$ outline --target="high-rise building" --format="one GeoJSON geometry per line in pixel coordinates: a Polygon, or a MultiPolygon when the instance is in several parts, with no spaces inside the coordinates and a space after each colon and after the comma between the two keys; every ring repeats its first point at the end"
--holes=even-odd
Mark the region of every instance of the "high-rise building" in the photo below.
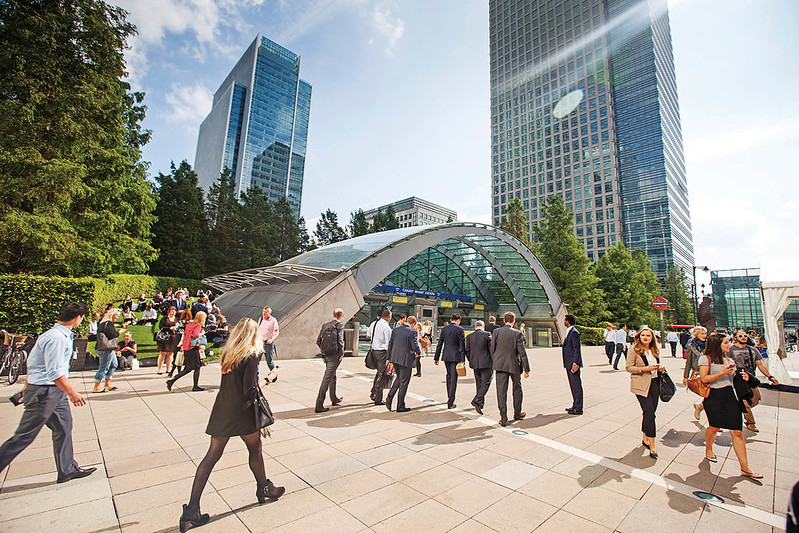
{"type": "Polygon", "coordinates": [[[378,211],[385,212],[390,206],[394,211],[399,227],[422,226],[420,225],[439,224],[457,221],[457,213],[454,211],[425,200],[414,196],[409,198],[381,206],[364,212],[365,217],[368,223],[372,224],[374,217],[378,211]]]}
{"type": "Polygon", "coordinates": [[[668,11],[666,0],[490,0],[490,49],[493,223],[499,225],[513,196],[522,200],[530,223],[540,220],[540,206],[550,195],[559,194],[574,213],[575,234],[585,245],[590,260],[596,260],[618,241],[645,251],[661,279],[673,265],[689,273],[693,266],[693,245],[668,11]]]}
{"type": "Polygon", "coordinates": [[[214,94],[212,110],[200,126],[195,166],[200,185],[207,190],[216,181],[225,167],[235,174],[237,194],[245,192],[252,184],[262,188],[272,202],[285,197],[298,217],[301,205],[312,86],[299,77],[300,57],[259,34],[214,94]]]}

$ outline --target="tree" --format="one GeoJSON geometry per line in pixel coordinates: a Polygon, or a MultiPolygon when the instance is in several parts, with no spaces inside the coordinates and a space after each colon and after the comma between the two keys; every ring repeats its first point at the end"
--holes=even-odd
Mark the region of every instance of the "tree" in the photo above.
{"type": "Polygon", "coordinates": [[[142,93],[131,93],[129,84],[121,80],[126,75],[123,54],[127,40],[136,30],[126,19],[126,11],[96,0],[73,0],[69,2],[16,1],[0,2],[0,205],[5,206],[0,216],[0,269],[10,272],[73,275],[100,275],[113,272],[142,273],[157,254],[150,242],[156,202],[151,184],[146,180],[146,164],[141,161],[141,148],[149,139],[150,132],[139,127],[145,112],[142,93]]]}
{"type": "Polygon", "coordinates": [[[645,324],[655,328],[656,315],[651,301],[659,294],[659,285],[648,258],[639,249],[630,253],[623,243],[619,242],[605,253],[595,264],[592,269],[599,281],[598,286],[604,293],[608,313],[614,321],[636,327],[645,324]]]}
{"type": "Polygon", "coordinates": [[[605,306],[602,293],[597,288],[597,279],[589,269],[590,262],[585,253],[584,247],[573,234],[572,212],[567,209],[561,197],[554,194],[541,204],[542,221],[532,227],[535,236],[534,251],[548,272],[569,311],[577,316],[583,324],[597,324],[605,315],[605,306]]]}
{"type": "Polygon", "coordinates": [[[157,220],[153,227],[153,244],[159,248],[158,258],[150,265],[150,273],[155,275],[174,276],[192,278],[202,278],[206,272],[203,243],[206,242],[206,221],[203,209],[203,191],[198,186],[198,179],[196,174],[185,160],[176,167],[172,162],[170,174],[159,173],[155,179],[158,184],[157,202],[155,212],[157,220]]]}
{"type": "Polygon", "coordinates": [[[304,229],[304,220],[301,219],[298,221],[291,207],[285,198],[281,198],[272,204],[275,227],[273,238],[272,256],[279,262],[281,262],[297,255],[303,251],[303,238],[301,230],[300,221],[304,229]]]}
{"type": "Polygon", "coordinates": [[[352,212],[350,222],[348,226],[350,237],[356,237],[368,234],[370,233],[370,227],[365,215],[360,208],[356,212],[352,212]]]}
{"type": "Polygon", "coordinates": [[[668,322],[672,324],[693,324],[694,320],[693,307],[691,301],[691,296],[690,287],[682,270],[675,267],[668,269],[664,284],[662,294],[669,302],[669,307],[665,312],[668,322]]]}
{"type": "Polygon", "coordinates": [[[216,274],[239,270],[239,243],[241,228],[241,205],[236,194],[235,175],[226,167],[217,180],[209,189],[205,209],[209,229],[205,248],[208,274],[216,274]]]}
{"type": "Polygon", "coordinates": [[[329,208],[323,214],[322,212],[321,217],[317,222],[313,237],[315,246],[320,247],[347,239],[347,233],[338,223],[337,214],[329,208]]]}
{"type": "Polygon", "coordinates": [[[241,194],[241,204],[239,210],[237,238],[238,237],[237,261],[236,270],[240,270],[267,266],[271,266],[277,262],[274,256],[273,235],[275,231],[275,218],[272,214],[274,210],[262,188],[252,184],[249,190],[241,194]]]}
{"type": "Polygon", "coordinates": [[[392,205],[389,205],[386,210],[383,217],[383,230],[390,230],[399,228],[399,224],[396,213],[392,205]]]}
{"type": "Polygon", "coordinates": [[[507,217],[503,217],[499,226],[502,230],[514,236],[528,247],[530,247],[530,243],[528,237],[528,222],[521,200],[515,197],[508,203],[507,213],[507,217]]]}

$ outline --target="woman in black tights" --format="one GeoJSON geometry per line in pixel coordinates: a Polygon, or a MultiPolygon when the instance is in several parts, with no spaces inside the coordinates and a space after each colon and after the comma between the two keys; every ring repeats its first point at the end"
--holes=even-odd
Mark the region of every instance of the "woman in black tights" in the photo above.
{"type": "Polygon", "coordinates": [[[179,525],[181,532],[208,522],[211,516],[200,513],[200,498],[213,468],[221,457],[227,443],[232,436],[240,436],[247,446],[249,454],[249,466],[257,482],[256,498],[260,504],[269,499],[277,499],[285,492],[285,488],[275,486],[266,476],[263,458],[260,432],[255,424],[254,401],[258,389],[266,383],[260,384],[258,377],[258,363],[263,344],[259,336],[257,323],[249,318],[243,318],[233,330],[222,350],[220,362],[222,372],[221,385],[212,410],[206,431],[211,437],[209,449],[198,466],[192,487],[189,503],[184,505],[179,525]]]}
{"type": "Polygon", "coordinates": [[[202,336],[207,316],[205,312],[200,311],[195,315],[194,320],[188,323],[185,327],[181,343],[184,354],[184,366],[174,378],[167,380],[166,385],[170,391],[175,382],[182,377],[192,372],[194,373],[194,383],[192,391],[205,391],[199,385],[200,370],[203,365],[201,359],[201,350],[203,350],[205,342],[201,341],[201,345],[192,345],[202,336]]]}

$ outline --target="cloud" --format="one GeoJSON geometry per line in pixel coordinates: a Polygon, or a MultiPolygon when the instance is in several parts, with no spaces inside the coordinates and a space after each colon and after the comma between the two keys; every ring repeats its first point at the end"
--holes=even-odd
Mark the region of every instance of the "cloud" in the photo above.
{"type": "Polygon", "coordinates": [[[404,33],[405,24],[404,20],[393,14],[391,7],[387,4],[375,4],[372,11],[371,18],[372,27],[386,40],[386,46],[385,50],[388,55],[392,55],[395,48],[401,39],[404,33]]]}
{"type": "Polygon", "coordinates": [[[714,133],[708,136],[695,138],[686,144],[686,155],[692,163],[720,158],[728,155],[744,153],[753,149],[762,147],[774,141],[783,141],[799,137],[799,117],[792,117],[776,121],[772,116],[766,124],[732,129],[714,133]]]}
{"type": "Polygon", "coordinates": [[[300,4],[280,2],[280,7],[285,19],[290,21],[281,32],[276,35],[274,40],[280,44],[287,44],[311,32],[323,22],[342,10],[361,4],[363,0],[313,0],[300,9],[296,6],[300,4]]]}
{"type": "Polygon", "coordinates": [[[184,125],[189,132],[196,133],[201,122],[210,111],[213,99],[212,92],[196,81],[193,85],[186,86],[181,84],[173,84],[166,96],[166,102],[172,108],[165,117],[168,121],[184,125]]]}

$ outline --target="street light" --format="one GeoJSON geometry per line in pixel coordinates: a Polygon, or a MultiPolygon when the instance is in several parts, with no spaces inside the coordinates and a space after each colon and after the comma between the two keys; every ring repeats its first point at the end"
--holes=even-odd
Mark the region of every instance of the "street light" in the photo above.
{"type": "MultiPolygon", "coordinates": [[[[694,320],[695,324],[698,324],[698,306],[697,302],[698,298],[697,291],[696,274],[697,268],[706,273],[711,271],[708,266],[693,265],[693,284],[692,288],[693,298],[693,302],[694,320]]],[[[703,283],[702,285],[703,290],[705,285],[703,283]]],[[[702,294],[704,295],[704,289],[702,294]]]]}

